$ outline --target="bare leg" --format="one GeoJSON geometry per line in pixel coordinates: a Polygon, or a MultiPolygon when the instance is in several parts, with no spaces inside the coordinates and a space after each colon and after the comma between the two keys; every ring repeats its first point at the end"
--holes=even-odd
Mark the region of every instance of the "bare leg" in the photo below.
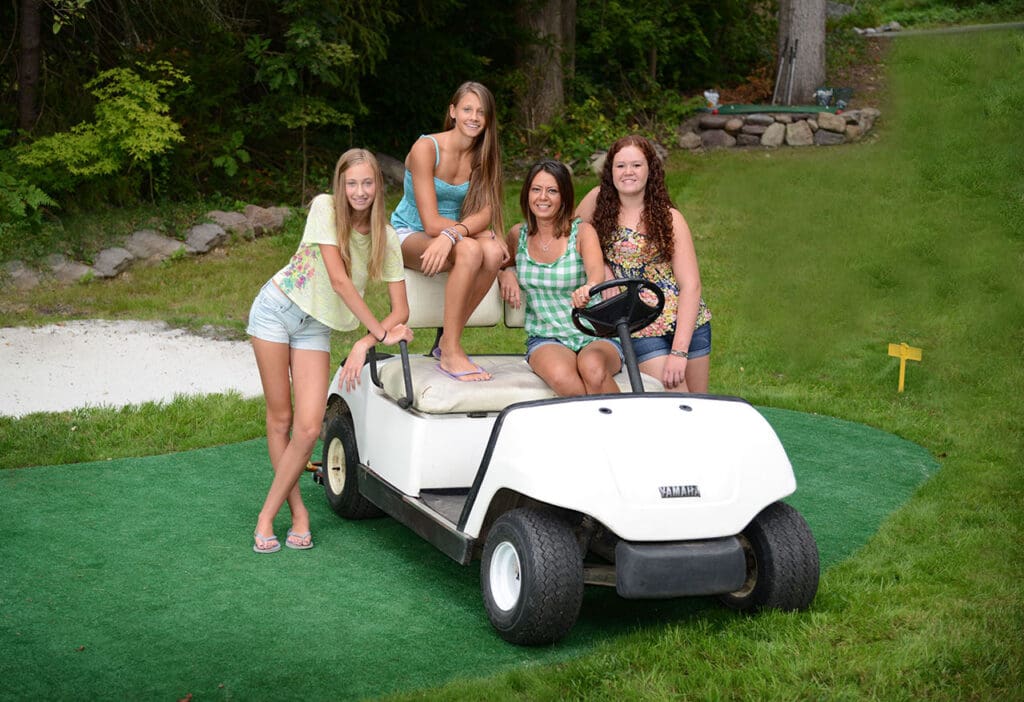
{"type": "Polygon", "coordinates": [[[273,533],[273,521],[286,499],[292,515],[292,529],[298,533],[309,532],[309,514],[301,498],[298,480],[305,468],[320,433],[329,378],[330,354],[321,351],[293,350],[283,345],[253,339],[267,400],[268,448],[275,471],[275,475],[257,522],[257,531],[266,537],[273,533]],[[288,360],[281,371],[281,348],[286,350],[288,360]],[[287,415],[291,417],[291,434],[289,438],[284,419],[287,415]],[[294,413],[290,411],[291,392],[293,388],[295,396],[294,413]],[[291,368],[291,384],[286,372],[291,368]]]}
{"type": "Polygon", "coordinates": [[[613,378],[622,366],[618,351],[613,343],[605,341],[596,341],[589,344],[580,351],[577,356],[578,373],[584,384],[587,394],[612,393],[619,393],[619,387],[613,378]]]}
{"type": "Polygon", "coordinates": [[[536,374],[542,378],[559,396],[576,396],[586,394],[586,389],[584,383],[577,370],[577,358],[575,353],[570,349],[560,344],[545,344],[534,351],[530,357],[529,364],[536,374]]]}
{"type": "Polygon", "coordinates": [[[708,393],[709,383],[710,355],[700,357],[688,360],[684,376],[688,392],[699,393],[708,393]]]}

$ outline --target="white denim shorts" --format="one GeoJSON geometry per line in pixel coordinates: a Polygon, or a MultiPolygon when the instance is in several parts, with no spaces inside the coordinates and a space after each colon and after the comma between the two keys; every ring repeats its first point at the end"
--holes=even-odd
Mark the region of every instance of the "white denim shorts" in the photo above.
{"type": "Polygon", "coordinates": [[[303,311],[271,280],[264,285],[255,299],[251,307],[246,331],[250,336],[270,342],[286,344],[294,349],[330,352],[330,341],[331,329],[303,311]]]}

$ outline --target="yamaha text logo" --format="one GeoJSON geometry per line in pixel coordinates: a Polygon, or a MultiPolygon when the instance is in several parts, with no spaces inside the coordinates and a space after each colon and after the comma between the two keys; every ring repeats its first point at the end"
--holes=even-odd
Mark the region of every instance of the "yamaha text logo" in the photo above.
{"type": "Polygon", "coordinates": [[[698,486],[694,485],[676,485],[674,486],[663,486],[659,487],[659,491],[662,498],[678,498],[701,497],[698,486]]]}

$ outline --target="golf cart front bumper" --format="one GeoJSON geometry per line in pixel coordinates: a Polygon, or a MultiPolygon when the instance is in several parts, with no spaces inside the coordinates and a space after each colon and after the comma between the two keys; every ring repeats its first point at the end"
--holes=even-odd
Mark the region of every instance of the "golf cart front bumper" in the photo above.
{"type": "Polygon", "coordinates": [[[720,594],[739,591],[747,579],[747,566],[744,551],[736,536],[722,538],[668,543],[635,543],[619,541],[615,549],[616,590],[621,597],[631,599],[655,599],[720,594]]]}

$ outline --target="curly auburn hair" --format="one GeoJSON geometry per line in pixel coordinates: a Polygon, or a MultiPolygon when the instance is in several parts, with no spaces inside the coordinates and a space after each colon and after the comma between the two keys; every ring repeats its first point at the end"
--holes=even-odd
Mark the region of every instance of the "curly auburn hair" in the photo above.
{"type": "Polygon", "coordinates": [[[644,192],[644,204],[642,217],[638,228],[642,228],[647,239],[652,243],[663,258],[671,259],[673,252],[673,235],[670,209],[674,207],[666,187],[663,166],[650,141],[643,136],[630,135],[619,139],[609,148],[601,176],[600,185],[593,218],[593,224],[598,233],[602,248],[605,252],[616,238],[615,233],[618,226],[618,218],[621,204],[613,179],[613,163],[618,152],[629,146],[639,148],[646,158],[648,168],[648,177],[644,192]]]}

